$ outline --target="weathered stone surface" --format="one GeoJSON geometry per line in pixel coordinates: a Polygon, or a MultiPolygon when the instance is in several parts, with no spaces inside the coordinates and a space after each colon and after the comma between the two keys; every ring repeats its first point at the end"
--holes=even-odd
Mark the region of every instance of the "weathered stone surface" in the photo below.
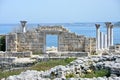
{"type": "Polygon", "coordinates": [[[120,58],[117,58],[116,61],[118,63],[120,63],[120,58]]]}
{"type": "Polygon", "coordinates": [[[118,60],[116,59],[120,57],[116,56],[103,56],[105,57],[101,56],[103,57],[98,57],[94,58],[96,57],[92,58],[93,57],[78,58],[78,59],[73,61],[69,64],[65,66],[59,65],[60,66],[56,66],[50,69],[51,70],[43,71],[39,71],[41,72],[32,70],[31,71],[29,70],[25,72],[23,72],[19,75],[16,75],[8,77],[7,80],[19,80],[17,79],[23,80],[21,79],[28,80],[45,80],[43,79],[48,80],[52,79],[55,80],[120,80],[120,63],[115,60],[118,60]],[[79,72],[79,74],[84,73],[91,69],[91,67],[96,70],[99,69],[109,69],[111,74],[111,76],[107,78],[108,77],[89,78],[80,78],[78,74],[79,72]],[[72,73],[79,78],[74,77],[72,78],[66,79],[66,74],[70,74],[72,73]],[[96,59],[98,60],[95,60],[96,59]]]}
{"type": "MultiPolygon", "coordinates": [[[[6,47],[7,51],[20,51],[18,52],[27,51],[39,52],[41,51],[45,53],[46,53],[46,41],[45,43],[46,39],[46,35],[49,34],[53,34],[58,35],[58,43],[59,41],[58,47],[58,51],[64,52],[68,51],[79,52],[84,52],[82,51],[89,52],[95,52],[95,48],[96,44],[95,45],[96,39],[94,38],[90,38],[86,37],[83,35],[78,35],[74,33],[71,32],[62,26],[55,26],[57,25],[51,26],[42,26],[38,25],[38,27],[34,29],[21,32],[17,32],[8,34],[6,40],[6,45],[7,45],[6,47]],[[90,49],[91,47],[91,51],[90,49]]],[[[79,56],[83,55],[85,56],[88,54],[77,54],[75,55],[79,56]]],[[[71,54],[70,52],[70,56],[72,56],[75,54],[71,54]]]]}

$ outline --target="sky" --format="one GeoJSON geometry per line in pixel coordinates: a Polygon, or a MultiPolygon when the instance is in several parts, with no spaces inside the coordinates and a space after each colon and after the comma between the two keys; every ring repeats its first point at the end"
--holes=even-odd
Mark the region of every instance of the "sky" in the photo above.
{"type": "Polygon", "coordinates": [[[82,22],[103,22],[110,21],[115,22],[120,21],[120,0],[0,0],[0,24],[9,23],[19,23],[19,21],[24,20],[28,21],[30,23],[65,23],[82,22]]]}

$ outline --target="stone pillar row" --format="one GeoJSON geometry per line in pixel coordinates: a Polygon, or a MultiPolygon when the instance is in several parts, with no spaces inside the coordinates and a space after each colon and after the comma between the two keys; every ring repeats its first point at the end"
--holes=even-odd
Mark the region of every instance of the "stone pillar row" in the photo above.
{"type": "Polygon", "coordinates": [[[107,22],[105,23],[107,27],[107,35],[105,34],[102,33],[104,32],[100,32],[100,24],[95,24],[96,28],[96,50],[105,49],[109,49],[109,46],[113,46],[113,24],[112,26],[111,22],[107,22]]]}

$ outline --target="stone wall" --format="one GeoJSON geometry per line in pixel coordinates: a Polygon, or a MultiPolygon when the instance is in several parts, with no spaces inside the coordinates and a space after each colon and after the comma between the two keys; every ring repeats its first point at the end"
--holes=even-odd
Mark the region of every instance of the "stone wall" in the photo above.
{"type": "Polygon", "coordinates": [[[11,33],[7,35],[6,36],[6,50],[9,51],[17,51],[17,34],[15,33],[11,33]]]}
{"type": "Polygon", "coordinates": [[[84,41],[85,37],[82,35],[78,35],[74,33],[63,33],[59,35],[59,51],[78,51],[82,52],[84,48],[84,41]]]}
{"type": "Polygon", "coordinates": [[[30,52],[0,52],[0,57],[16,57],[20,58],[21,56],[21,58],[26,57],[31,57],[32,56],[32,52],[28,51],[30,52]]]}
{"type": "Polygon", "coordinates": [[[46,35],[49,34],[54,34],[58,35],[58,51],[62,51],[64,52],[68,51],[83,52],[88,52],[92,51],[91,52],[95,50],[94,47],[95,49],[95,38],[86,38],[86,37],[82,35],[78,35],[74,33],[71,32],[65,28],[64,28],[61,26],[38,26],[38,28],[26,31],[25,33],[13,33],[8,35],[7,38],[7,51],[16,51],[20,52],[24,51],[41,52],[45,53],[46,51],[46,35]],[[88,49],[89,46],[90,46],[92,47],[88,49]]]}
{"type": "Polygon", "coordinates": [[[89,55],[89,53],[87,52],[59,52],[57,53],[49,53],[48,56],[51,57],[59,57],[57,58],[62,57],[60,58],[65,57],[85,57],[89,55]]]}
{"type": "Polygon", "coordinates": [[[86,52],[94,53],[96,50],[96,39],[94,38],[85,38],[85,49],[84,47],[85,51],[86,52]]]}

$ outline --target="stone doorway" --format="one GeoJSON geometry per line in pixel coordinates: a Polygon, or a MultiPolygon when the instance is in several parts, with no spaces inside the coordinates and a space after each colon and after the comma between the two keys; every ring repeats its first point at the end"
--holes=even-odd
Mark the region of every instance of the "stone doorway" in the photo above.
{"type": "Polygon", "coordinates": [[[46,36],[46,52],[58,52],[58,35],[48,34],[46,36]]]}

